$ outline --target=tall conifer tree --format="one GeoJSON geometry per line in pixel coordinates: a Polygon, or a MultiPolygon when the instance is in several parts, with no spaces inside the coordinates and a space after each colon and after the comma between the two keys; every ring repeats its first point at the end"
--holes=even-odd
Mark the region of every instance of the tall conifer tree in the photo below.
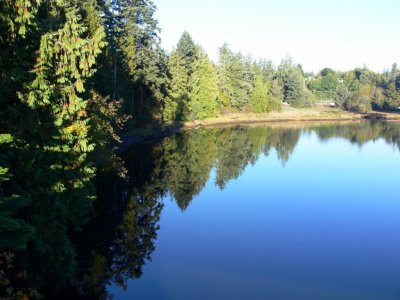
{"type": "Polygon", "coordinates": [[[189,118],[193,120],[196,119],[200,119],[217,116],[218,112],[217,106],[218,94],[217,75],[213,65],[205,53],[201,50],[199,55],[199,59],[195,62],[192,76],[191,77],[189,83],[190,90],[188,107],[190,112],[189,118]]]}

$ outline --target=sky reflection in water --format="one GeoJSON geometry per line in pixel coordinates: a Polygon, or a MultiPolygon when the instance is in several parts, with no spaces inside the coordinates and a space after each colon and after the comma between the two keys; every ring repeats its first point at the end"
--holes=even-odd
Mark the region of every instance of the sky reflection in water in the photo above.
{"type": "MultiPolygon", "coordinates": [[[[115,299],[366,299],[398,299],[400,292],[400,212],[399,184],[400,156],[398,149],[399,126],[395,125],[385,131],[370,127],[364,132],[361,125],[356,125],[356,134],[346,126],[293,130],[244,128],[214,130],[211,140],[217,144],[215,152],[209,144],[205,152],[198,155],[201,160],[192,162],[209,168],[204,188],[195,188],[197,194],[179,207],[171,194],[180,195],[177,183],[190,182],[190,178],[164,180],[170,188],[163,201],[164,205],[159,223],[160,227],[151,260],[143,268],[143,276],[138,280],[127,280],[127,292],[112,284],[108,289],[115,299]],[[246,153],[245,145],[232,140],[258,135],[269,136],[260,145],[251,137],[251,148],[259,147],[261,155],[246,153]],[[227,158],[220,153],[224,151],[239,156],[231,161],[222,161],[227,158]],[[221,150],[222,139],[230,140],[234,146],[225,145],[225,149],[221,150]],[[216,156],[208,166],[203,155],[216,156]],[[233,165],[243,166],[243,170],[229,170],[233,165]],[[273,143],[273,130],[281,130],[273,143]],[[220,171],[223,165],[226,172],[220,171]],[[292,137],[285,140],[284,135],[292,137]]],[[[204,129],[207,133],[183,133],[190,136],[181,151],[190,151],[190,146],[204,145],[204,139],[210,139],[210,130],[204,129]]],[[[187,176],[193,175],[197,171],[188,171],[187,176]]],[[[166,146],[163,153],[172,149],[166,146]]]]}

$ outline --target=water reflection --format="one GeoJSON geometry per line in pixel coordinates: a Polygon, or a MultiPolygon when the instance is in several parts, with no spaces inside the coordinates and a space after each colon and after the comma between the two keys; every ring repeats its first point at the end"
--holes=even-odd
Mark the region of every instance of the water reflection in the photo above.
{"type": "MultiPolygon", "coordinates": [[[[362,122],[362,123],[289,126],[276,124],[272,126],[239,126],[224,128],[204,128],[176,134],[161,141],[140,144],[132,146],[122,155],[130,176],[128,181],[108,177],[98,178],[98,197],[93,218],[80,234],[60,235],[57,230],[61,223],[58,216],[53,217],[54,203],[36,203],[31,205],[32,211],[39,222],[36,229],[43,233],[39,248],[31,246],[26,249],[11,246],[19,244],[20,235],[3,234],[2,227],[13,225],[0,223],[1,267],[6,270],[1,280],[2,294],[9,285],[5,285],[3,279],[11,280],[11,284],[20,286],[26,292],[37,290],[47,296],[60,299],[97,299],[107,297],[106,286],[111,283],[126,287],[127,280],[141,277],[144,265],[151,260],[159,225],[160,216],[163,208],[163,198],[168,195],[175,200],[179,208],[184,211],[189,207],[194,197],[199,194],[210,178],[211,171],[215,169],[215,183],[220,189],[224,189],[228,182],[238,178],[249,164],[255,164],[261,156],[268,157],[273,151],[284,166],[289,161],[302,134],[316,134],[321,141],[326,141],[332,138],[341,138],[361,147],[367,142],[382,139],[400,150],[400,124],[378,122],[374,123],[362,122]],[[7,255],[15,255],[12,268],[5,268],[7,255]]],[[[75,217],[77,212],[71,209],[75,217]]],[[[63,216],[67,219],[73,216],[63,216]]],[[[36,245],[38,241],[30,243],[36,245]]]]}

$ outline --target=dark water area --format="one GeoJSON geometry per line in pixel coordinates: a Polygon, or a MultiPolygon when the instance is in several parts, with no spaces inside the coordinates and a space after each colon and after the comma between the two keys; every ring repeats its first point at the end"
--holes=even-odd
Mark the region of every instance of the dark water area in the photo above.
{"type": "MultiPolygon", "coordinates": [[[[178,133],[162,140],[134,145],[121,154],[128,172],[126,180],[106,176],[98,179],[98,196],[91,219],[82,232],[71,236],[68,242],[73,252],[64,256],[40,257],[34,253],[17,256],[17,264],[30,271],[30,284],[42,288],[38,290],[47,298],[62,299],[217,299],[400,299],[400,199],[399,195],[400,145],[400,123],[362,122],[345,124],[236,126],[225,128],[205,128],[178,133]],[[69,273],[60,276],[66,265],[71,266],[69,273]]],[[[60,242],[53,238],[47,247],[67,247],[60,242]]]]}

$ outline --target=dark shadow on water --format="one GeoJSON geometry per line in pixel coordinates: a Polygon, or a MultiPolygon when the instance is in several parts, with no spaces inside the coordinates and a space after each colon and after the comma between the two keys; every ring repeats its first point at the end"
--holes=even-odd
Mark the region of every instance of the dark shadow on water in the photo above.
{"type": "MultiPolygon", "coordinates": [[[[366,143],[380,139],[400,150],[400,126],[394,123],[374,122],[363,122],[347,124],[328,124],[289,128],[277,125],[271,126],[237,126],[226,128],[204,128],[178,133],[171,133],[155,140],[139,143],[125,149],[121,155],[128,170],[128,179],[121,179],[106,174],[97,179],[97,199],[92,213],[81,210],[82,218],[91,216],[90,222],[78,233],[73,233],[69,220],[78,216],[65,215],[61,217],[55,213],[57,203],[39,202],[27,204],[34,217],[21,215],[16,220],[8,219],[0,224],[0,266],[4,272],[0,277],[0,296],[4,295],[7,288],[14,287],[35,298],[35,290],[49,299],[104,299],[108,297],[106,288],[110,283],[125,287],[128,279],[139,279],[143,272],[143,266],[151,261],[151,256],[155,248],[160,217],[163,207],[163,198],[168,195],[174,199],[181,210],[185,211],[190,205],[194,197],[200,193],[210,178],[211,171],[215,170],[215,183],[220,189],[224,189],[227,183],[240,177],[247,166],[255,164],[261,156],[268,157],[273,149],[283,165],[290,159],[303,133],[315,133],[322,142],[334,138],[341,138],[361,147],[366,143]],[[24,237],[20,221],[24,221],[41,234],[40,242],[31,239],[26,247],[20,249],[18,240],[24,237]],[[56,229],[65,225],[68,229],[64,236],[56,229]],[[19,232],[13,236],[9,232],[19,232]]],[[[7,210],[14,209],[0,204],[0,219],[7,214],[7,210]]],[[[75,214],[80,210],[78,206],[70,212],[75,214]]]]}

